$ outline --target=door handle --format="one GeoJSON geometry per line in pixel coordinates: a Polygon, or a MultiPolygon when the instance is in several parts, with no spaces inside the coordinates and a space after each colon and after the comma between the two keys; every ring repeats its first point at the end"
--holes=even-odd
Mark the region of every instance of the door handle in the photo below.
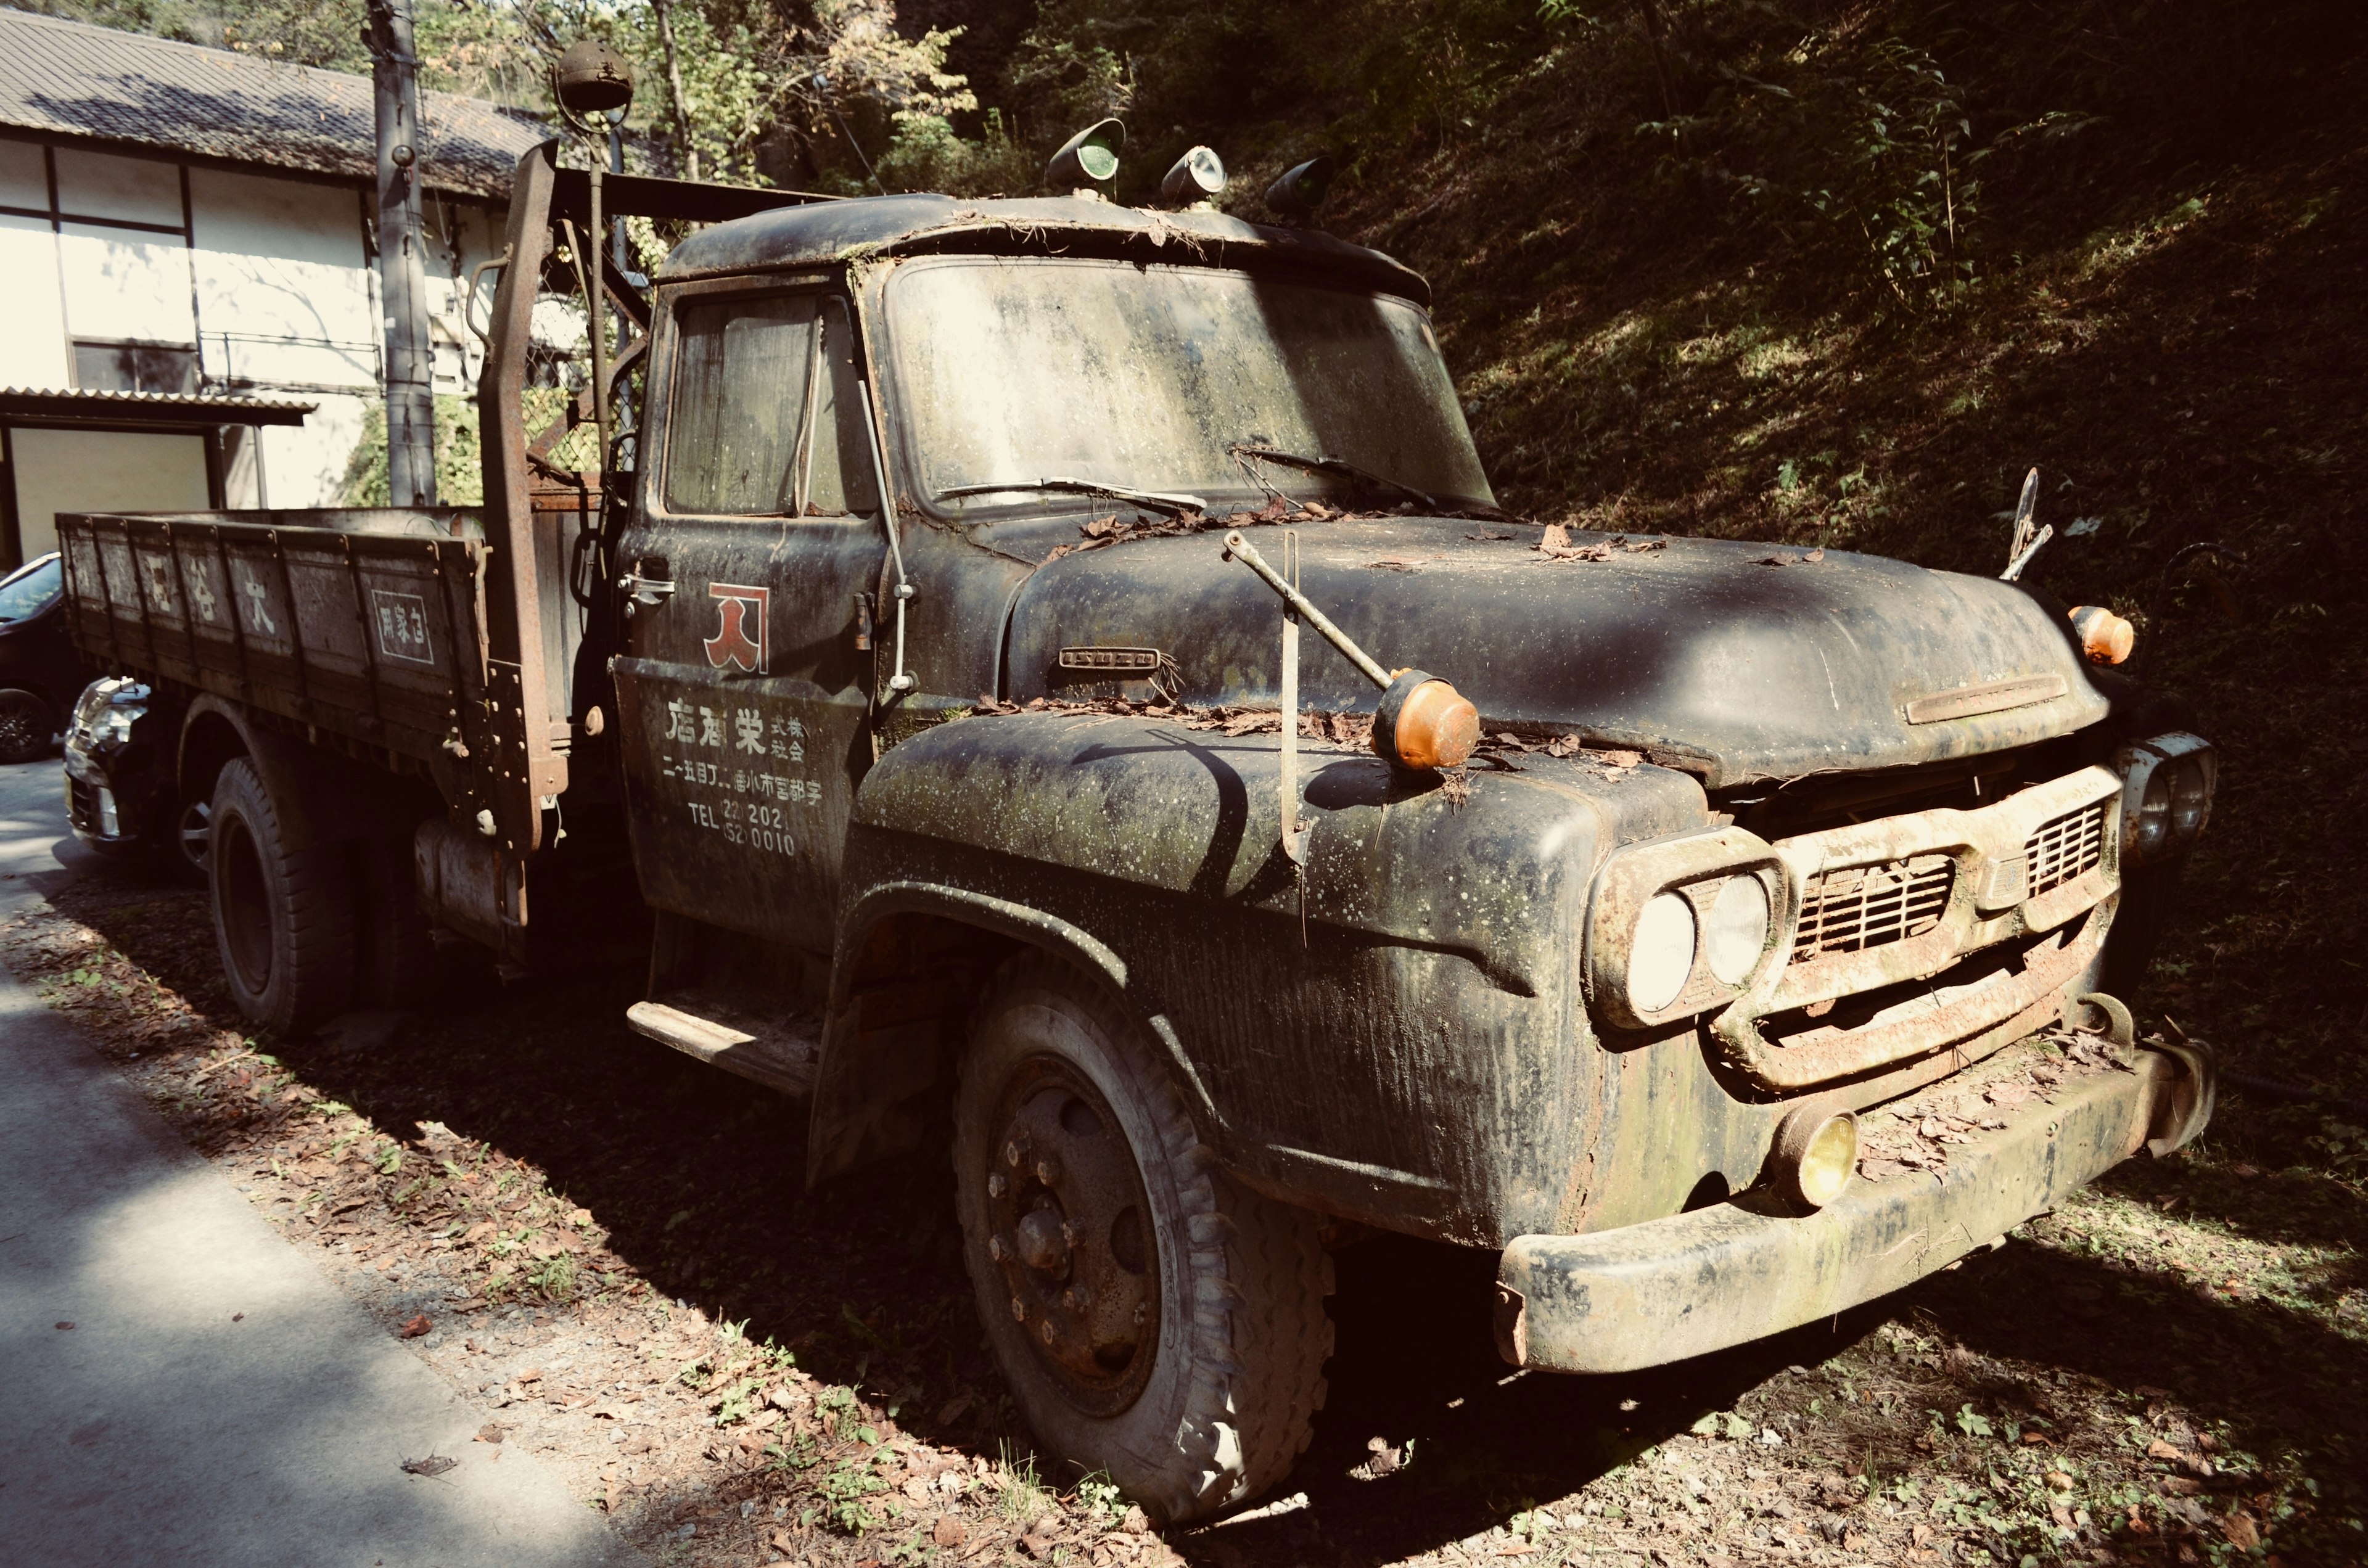
{"type": "Polygon", "coordinates": [[[669,565],[663,558],[644,558],[617,580],[617,587],[627,598],[625,612],[631,616],[636,606],[656,608],[676,592],[677,583],[666,574],[669,565]]]}

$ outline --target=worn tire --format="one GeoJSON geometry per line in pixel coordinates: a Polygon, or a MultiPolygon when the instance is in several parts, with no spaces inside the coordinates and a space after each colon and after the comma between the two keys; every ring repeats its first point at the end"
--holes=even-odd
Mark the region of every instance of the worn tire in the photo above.
{"type": "Polygon", "coordinates": [[[16,764],[36,760],[47,753],[56,732],[55,719],[47,702],[36,693],[20,688],[0,687],[0,764],[16,764]]]}
{"type": "Polygon", "coordinates": [[[1073,969],[1039,954],[1008,964],[985,1006],[962,1063],[954,1116],[954,1164],[965,1257],[987,1338],[1019,1408],[1046,1450],[1085,1471],[1103,1471],[1129,1497],[1168,1524],[1201,1517],[1281,1482],[1307,1446],[1326,1390],[1322,1374],[1334,1337],[1325,1306],[1333,1274],[1313,1215],[1244,1189],[1223,1174],[1198,1134],[1157,1048],[1104,989],[1073,969]],[[1125,1377],[1141,1381],[1131,1403],[1111,1412],[1087,1408],[1036,1344],[1011,1307],[1030,1281],[1008,1235],[997,1256],[996,1207],[1009,1187],[989,1188],[998,1156],[1008,1156],[1011,1085],[1087,1084],[1122,1133],[1150,1219],[1157,1312],[1156,1339],[1137,1346],[1125,1377]]]}
{"type": "Polygon", "coordinates": [[[364,1008],[418,1010],[432,1004],[438,988],[438,968],[427,918],[417,910],[410,838],[406,835],[366,837],[353,844],[356,875],[354,1006],[364,1008]]]}
{"type": "Polygon", "coordinates": [[[283,1034],[299,1034],[349,1006],[354,977],[355,882],[347,844],[336,842],[292,848],[284,814],[252,762],[241,756],[224,765],[215,783],[209,833],[211,899],[221,960],[233,1001],[246,1017],[283,1034]]]}

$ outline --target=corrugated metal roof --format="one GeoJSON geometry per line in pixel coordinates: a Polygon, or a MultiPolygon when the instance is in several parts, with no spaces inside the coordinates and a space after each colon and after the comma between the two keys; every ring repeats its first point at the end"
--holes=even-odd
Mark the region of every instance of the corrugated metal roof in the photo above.
{"type": "MultiPolygon", "coordinates": [[[[8,9],[0,9],[0,127],[145,145],[235,162],[337,176],[367,183],[375,177],[373,86],[368,77],[307,67],[8,9]]],[[[458,95],[422,92],[424,177],[429,188],[494,197],[507,196],[518,157],[552,132],[522,112],[458,95]]]]}
{"type": "Polygon", "coordinates": [[[319,406],[313,403],[178,393],[144,393],[115,391],[0,388],[0,419],[14,417],[87,423],[299,425],[319,406]]]}

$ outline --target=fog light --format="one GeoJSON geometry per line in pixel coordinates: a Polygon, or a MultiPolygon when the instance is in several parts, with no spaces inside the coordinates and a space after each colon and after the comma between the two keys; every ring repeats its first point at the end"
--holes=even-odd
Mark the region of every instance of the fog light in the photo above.
{"type": "Polygon", "coordinates": [[[1696,922],[1691,903],[1676,892],[1662,892],[1648,902],[1636,926],[1630,951],[1627,979],[1628,1000],[1631,1009],[1641,1017],[1660,1012],[1677,1000],[1691,971],[1695,951],[1696,922]]]}
{"type": "Polygon", "coordinates": [[[1706,964],[1713,975],[1724,984],[1741,985],[1759,961],[1769,930],[1769,903],[1765,888],[1758,877],[1747,874],[1728,878],[1713,900],[1705,919],[1702,944],[1706,964]]]}
{"type": "Polygon", "coordinates": [[[1779,1125],[1772,1159],[1774,1179],[1786,1197],[1811,1209],[1822,1209],[1839,1197],[1853,1175],[1858,1153],[1858,1131],[1853,1112],[1835,1109],[1828,1104],[1797,1106],[1779,1125]]]}
{"type": "Polygon", "coordinates": [[[108,838],[119,837],[120,833],[119,812],[115,797],[111,790],[102,787],[96,790],[97,812],[102,835],[108,838]]]}

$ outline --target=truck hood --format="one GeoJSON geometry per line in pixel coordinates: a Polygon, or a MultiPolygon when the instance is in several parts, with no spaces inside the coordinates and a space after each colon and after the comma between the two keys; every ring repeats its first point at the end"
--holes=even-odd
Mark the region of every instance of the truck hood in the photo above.
{"type": "MultiPolygon", "coordinates": [[[[1866,555],[1672,537],[1641,549],[1602,534],[1573,533],[1573,547],[1606,546],[1603,559],[1548,560],[1532,528],[1429,518],[1316,522],[1297,528],[1307,596],[1385,667],[1417,666],[1451,681],[1478,706],[1485,724],[1574,732],[1699,774],[1708,787],[1909,765],[2015,747],[2073,732],[2106,716],[2108,702],[2089,683],[2066,629],[2017,586],[1866,555]]],[[[1135,540],[1063,556],[1035,572],[1015,599],[1006,649],[1013,697],[1085,695],[1097,676],[1060,667],[1064,649],[1153,648],[1175,660],[1188,702],[1269,707],[1279,699],[1280,601],[1242,564],[1224,559],[1221,532],[1135,540]]],[[[1310,708],[1372,710],[1378,692],[1310,628],[1302,634],[1301,701],[1310,708]]],[[[1247,537],[1271,561],[1281,556],[1282,529],[1256,527],[1247,537]]]]}

